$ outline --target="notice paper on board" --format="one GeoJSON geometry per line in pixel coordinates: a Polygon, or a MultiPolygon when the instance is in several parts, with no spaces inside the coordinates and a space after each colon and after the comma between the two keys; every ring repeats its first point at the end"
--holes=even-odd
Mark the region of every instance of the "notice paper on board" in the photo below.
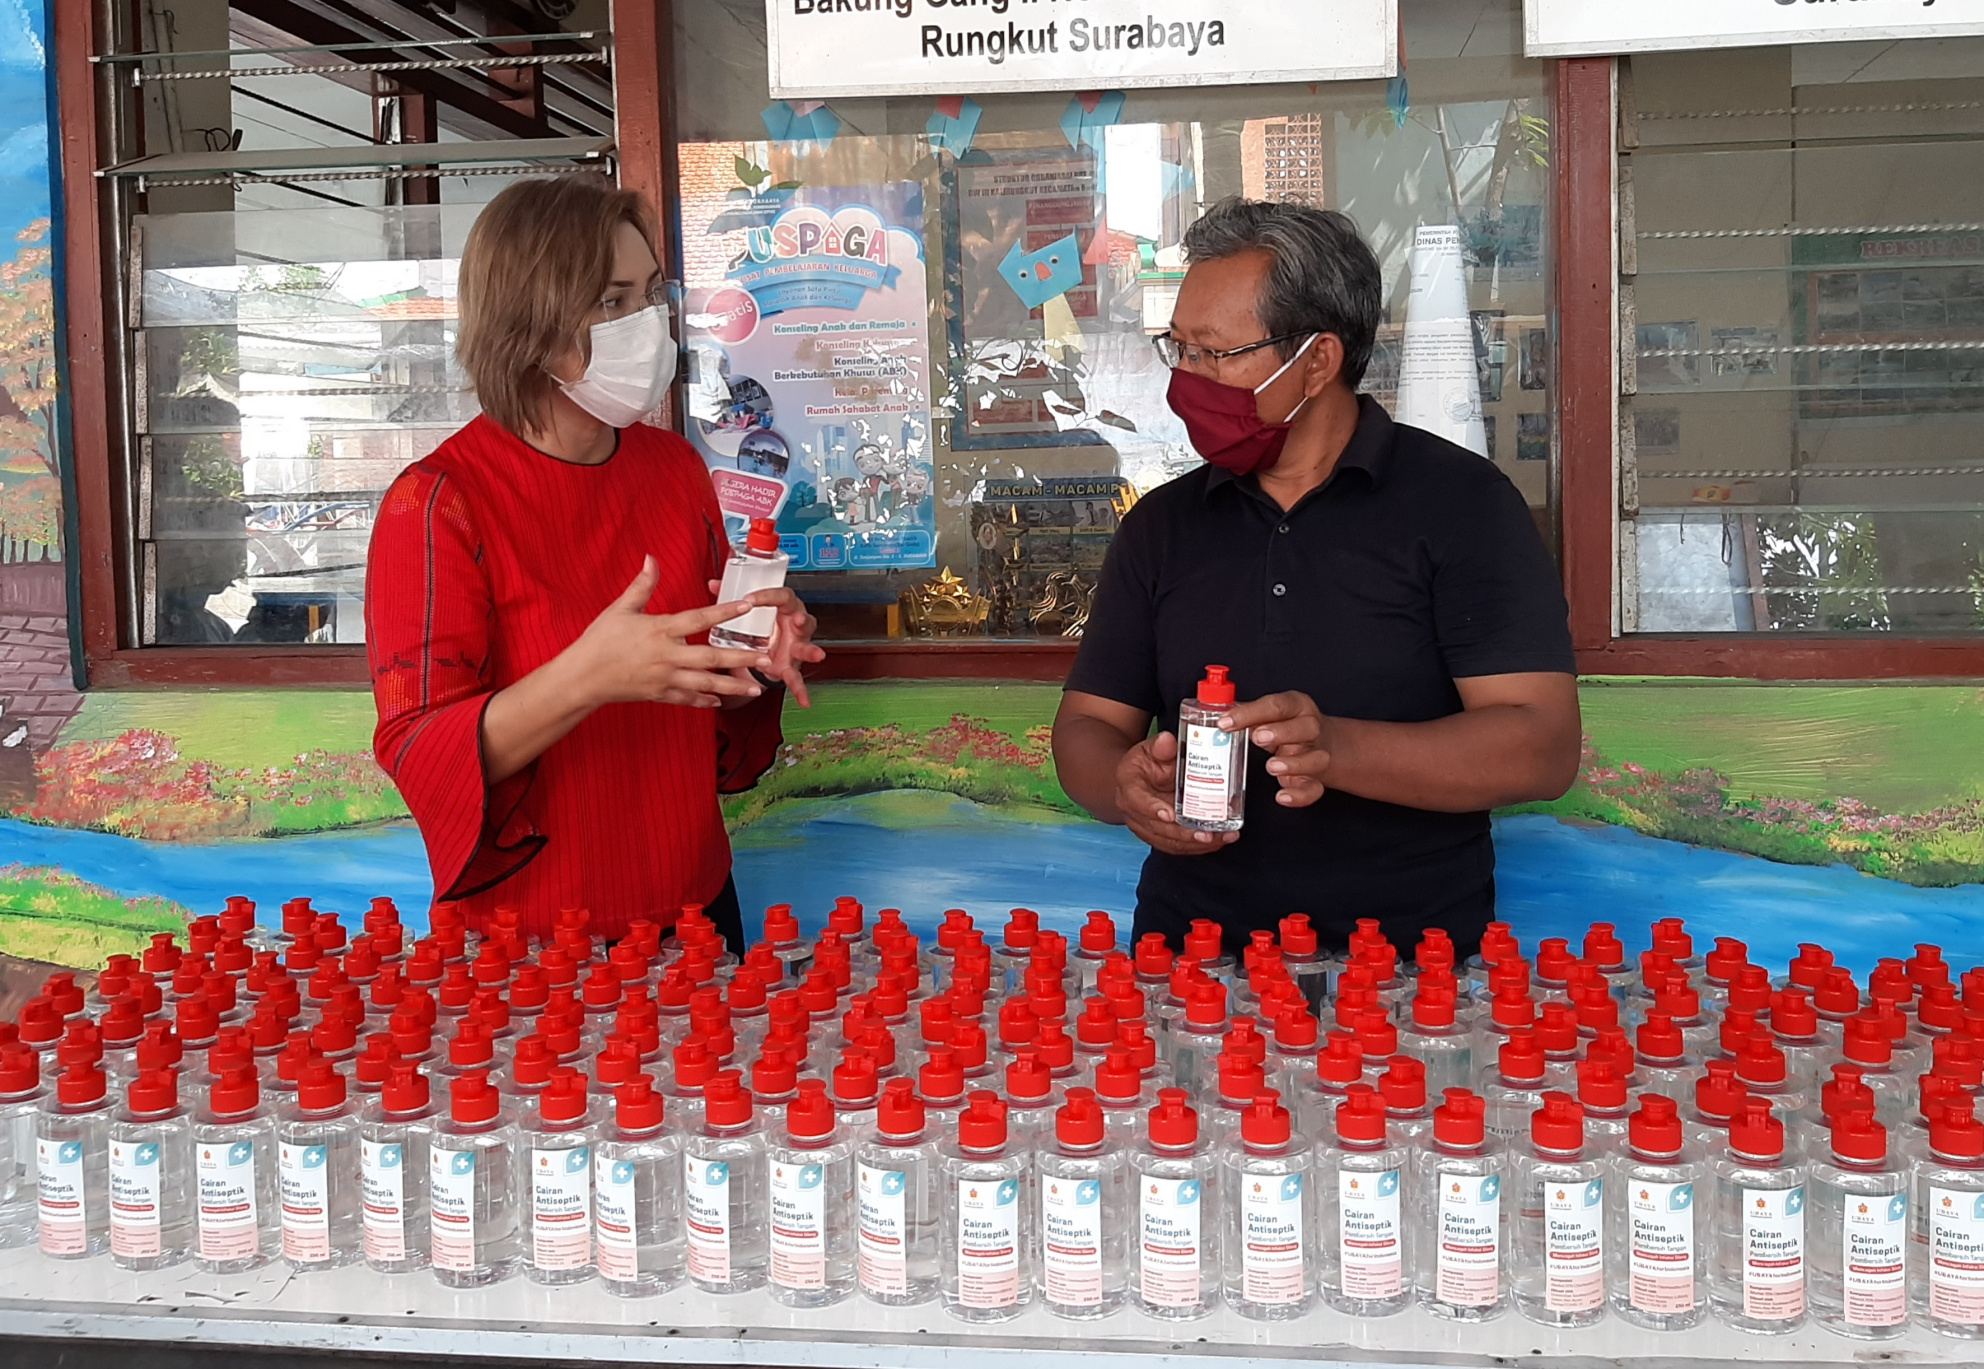
{"type": "Polygon", "coordinates": [[[769,86],[774,99],[1165,87],[1384,78],[1397,74],[1398,0],[1202,0],[1084,0],[1080,5],[1027,3],[961,5],[930,0],[767,0],[769,86]]]}
{"type": "Polygon", "coordinates": [[[1841,41],[1875,41],[1984,35],[1984,7],[1919,0],[1853,0],[1849,3],[1795,3],[1791,0],[1664,0],[1659,4],[1633,4],[1618,0],[1525,0],[1525,53],[1532,58],[1841,41]]]}

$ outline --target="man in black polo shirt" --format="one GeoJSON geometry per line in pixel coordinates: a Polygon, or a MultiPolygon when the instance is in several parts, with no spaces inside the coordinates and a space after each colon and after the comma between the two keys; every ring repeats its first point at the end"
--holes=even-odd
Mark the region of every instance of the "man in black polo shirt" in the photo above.
{"type": "Polygon", "coordinates": [[[1375,400],[1357,393],[1373,347],[1383,288],[1376,259],[1345,216],[1323,210],[1234,200],[1215,206],[1185,237],[1190,266],[1160,350],[1173,368],[1171,398],[1207,465],[1161,487],[1130,511],[1112,547],[1053,730],[1056,764],[1064,789],[1099,820],[1126,825],[1152,848],[1140,881],[1135,932],[1162,931],[1175,945],[1191,918],[1219,920],[1231,949],[1293,911],[1308,912],[1327,944],[1342,945],[1359,917],[1375,917],[1408,954],[1423,927],[1443,926],[1466,953],[1495,913],[1490,808],[1562,795],[1577,773],[1580,720],[1566,608],[1554,565],[1516,488],[1491,462],[1424,431],[1395,424],[1375,400]],[[1178,711],[1211,663],[1229,666],[1240,699],[1224,726],[1252,731],[1244,830],[1216,835],[1180,827],[1174,811],[1178,711]]]}

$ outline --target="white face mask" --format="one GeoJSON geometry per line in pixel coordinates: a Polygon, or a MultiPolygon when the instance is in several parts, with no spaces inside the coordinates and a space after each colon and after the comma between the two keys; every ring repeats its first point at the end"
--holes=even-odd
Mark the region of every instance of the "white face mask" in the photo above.
{"type": "Polygon", "coordinates": [[[667,312],[659,306],[651,306],[624,318],[593,325],[590,330],[591,358],[583,376],[575,382],[559,382],[562,392],[583,410],[614,428],[626,428],[659,408],[677,370],[678,345],[670,333],[667,312]]]}

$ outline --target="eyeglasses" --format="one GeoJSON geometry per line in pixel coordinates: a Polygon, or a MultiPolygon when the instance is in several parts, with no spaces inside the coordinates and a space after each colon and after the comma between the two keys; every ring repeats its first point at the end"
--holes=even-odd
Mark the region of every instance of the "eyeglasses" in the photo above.
{"type": "Polygon", "coordinates": [[[1152,342],[1160,358],[1168,368],[1176,369],[1181,366],[1196,368],[1310,336],[1308,331],[1280,335],[1236,348],[1220,350],[1183,342],[1167,331],[1153,336],[1152,342]]]}
{"type": "Polygon", "coordinates": [[[609,321],[628,316],[650,307],[665,309],[672,319],[679,316],[683,287],[679,281],[661,281],[640,294],[626,289],[610,291],[599,299],[595,306],[595,314],[603,320],[609,321]]]}

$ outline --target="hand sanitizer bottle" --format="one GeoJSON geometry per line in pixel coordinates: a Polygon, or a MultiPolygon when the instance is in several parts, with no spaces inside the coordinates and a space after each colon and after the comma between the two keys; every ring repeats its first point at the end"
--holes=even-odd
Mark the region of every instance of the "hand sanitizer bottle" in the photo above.
{"type": "Polygon", "coordinates": [[[1036,1153],[1036,1186],[1040,1204],[1038,1269],[1042,1302],[1050,1312],[1067,1319],[1088,1320],[1107,1316],[1122,1306],[1128,1294],[1127,1160],[1120,1145],[1107,1137],[1104,1114],[1092,1090],[1079,1087],[1068,1090],[1066,1102],[1058,1109],[1052,1138],[1043,1137],[1036,1153]]]}
{"type": "Polygon", "coordinates": [[[1004,1322],[1020,1315],[1032,1298],[1030,1209],[1033,1189],[1028,1173],[1031,1157],[1026,1147],[1009,1144],[1006,1103],[994,1093],[981,1090],[971,1094],[953,1137],[941,1147],[940,1169],[942,1188],[940,1206],[941,1297],[946,1310],[965,1322],[1004,1322]]]}
{"type": "Polygon", "coordinates": [[[211,1085],[206,1106],[197,1113],[193,1129],[198,1196],[195,1262],[202,1273],[240,1273],[267,1264],[280,1249],[280,1212],[275,1122],[261,1102],[259,1077],[252,1066],[230,1069],[211,1085]]]}
{"type": "Polygon", "coordinates": [[[646,1075],[638,1075],[618,1090],[614,1123],[604,1128],[595,1150],[595,1256],[601,1281],[608,1292],[621,1297],[647,1297],[673,1288],[684,1280],[686,1253],[683,1234],[681,1138],[665,1127],[663,1099],[646,1075]]]}
{"type": "Polygon", "coordinates": [[[33,1243],[38,1237],[38,1184],[35,1136],[41,1101],[47,1091],[38,1053],[30,1046],[17,1043],[0,1047],[0,1250],[33,1243]]]}
{"type": "Polygon", "coordinates": [[[1316,1156],[1305,1138],[1292,1135],[1288,1113],[1275,1090],[1263,1090],[1243,1115],[1238,1131],[1221,1145],[1222,1184],[1231,1198],[1225,1232],[1224,1296],[1229,1307],[1249,1320],[1276,1321],[1299,1318],[1314,1304],[1317,1270],[1314,1259],[1315,1203],[1312,1188],[1316,1156]]]}
{"type": "Polygon", "coordinates": [[[365,1105],[358,1120],[362,1214],[362,1244],[366,1265],[380,1273],[402,1273],[427,1266],[431,1239],[427,1193],[429,1167],[428,1146],[436,1112],[428,1080],[415,1060],[392,1061],[379,1095],[365,1105]]]}
{"type": "Polygon", "coordinates": [[[1772,1115],[1772,1105],[1767,1098],[1746,1098],[1732,1121],[1725,1151],[1713,1164],[1717,1179],[1716,1218],[1716,1256],[1711,1291],[1712,1304],[1719,1317],[1739,1329],[1768,1334],[1787,1334],[1803,1323],[1806,1311],[1805,1215],[1806,1183],[1804,1166],[1786,1159],[1783,1124],[1772,1115]]]}
{"type": "Polygon", "coordinates": [[[1971,1340],[1984,1339],[1984,1195],[1984,1128],[1974,1116],[1974,1103],[1968,1098],[1946,1105],[1929,1126],[1928,1154],[1915,1165],[1916,1195],[1926,1246],[1927,1278],[1917,1280],[1917,1310],[1923,1324],[1944,1335],[1971,1340]]]}
{"type": "Polygon", "coordinates": [[[1371,1085],[1352,1084],[1344,1102],[1336,1111],[1336,1144],[1324,1152],[1322,1166],[1320,1266],[1319,1283],[1325,1302],[1353,1317],[1385,1317],[1406,1309],[1414,1297],[1404,1274],[1409,1265],[1403,1207],[1409,1152],[1391,1141],[1386,1106],[1371,1085]]]}
{"type": "Polygon", "coordinates": [[[854,1209],[853,1139],[837,1137],[838,1112],[821,1079],[801,1080],[795,1100],[787,1106],[780,1132],[769,1147],[770,1239],[770,1290],[773,1300],[792,1307],[822,1307],[844,1300],[855,1289],[857,1236],[854,1209]]]}
{"type": "Polygon", "coordinates": [[[698,1288],[711,1293],[742,1292],[765,1285],[769,1272],[769,1249],[766,1141],[762,1124],[754,1117],[753,1096],[742,1087],[739,1071],[717,1072],[705,1086],[705,1108],[701,1127],[688,1137],[685,1148],[684,1189],[688,1277],[698,1288]]]}
{"type": "Polygon", "coordinates": [[[1247,777],[1248,741],[1246,732],[1220,730],[1219,722],[1236,700],[1236,691],[1226,666],[1210,665],[1198,687],[1196,699],[1181,702],[1177,740],[1175,808],[1178,825],[1189,829],[1212,832],[1238,831],[1243,826],[1247,777]]]}
{"type": "Polygon", "coordinates": [[[282,1257],[298,1272],[334,1267],[360,1259],[362,1248],[359,1156],[356,1118],[348,1102],[345,1080],[331,1061],[319,1059],[304,1065],[296,1093],[279,1108],[277,1126],[282,1257]]]}
{"type": "Polygon", "coordinates": [[[474,1288],[501,1282],[515,1273],[521,1261],[522,1243],[513,1168],[519,1164],[515,1123],[485,1073],[477,1072],[449,1079],[450,1112],[436,1124],[429,1140],[430,1263],[437,1282],[449,1288],[474,1288]]]}
{"type": "Polygon", "coordinates": [[[1161,1320],[1196,1319],[1211,1314],[1221,1298],[1220,1244],[1224,1215],[1220,1205],[1224,1198],[1217,1153],[1202,1131],[1184,1089],[1159,1089],[1156,1106],[1149,1110],[1143,1143],[1132,1147],[1129,1159],[1136,1200],[1136,1226],[1131,1243],[1130,1287],[1133,1300],[1148,1315],[1161,1320]]]}
{"type": "Polygon", "coordinates": [[[1606,1311],[1606,1270],[1603,1233],[1606,1177],[1610,1167],[1599,1146],[1587,1146],[1582,1105],[1564,1093],[1545,1092],[1542,1105],[1533,1115],[1530,1143],[1515,1155],[1515,1179],[1519,1208],[1515,1225],[1513,1294],[1518,1311],[1531,1320],[1551,1326],[1590,1326],[1604,1319],[1606,1311]]]}
{"type": "Polygon", "coordinates": [[[1630,1324],[1653,1330],[1683,1330],[1698,1324],[1707,1309],[1710,1175],[1697,1147],[1687,1140],[1677,1104],[1666,1095],[1647,1094],[1631,1117],[1626,1146],[1617,1156],[1607,1197],[1609,1218],[1606,1239],[1612,1267],[1607,1280],[1612,1309],[1630,1324]]]}
{"type": "MultiPolygon", "coordinates": [[[[752,519],[743,551],[734,553],[725,566],[717,602],[733,603],[756,591],[779,588],[784,584],[790,559],[779,550],[780,541],[774,519],[752,519]]],[[[764,651],[769,647],[777,627],[777,609],[761,606],[710,630],[709,645],[725,649],[764,651]]]]}
{"type": "Polygon", "coordinates": [[[912,1306],[937,1297],[939,1270],[937,1194],[937,1143],[930,1133],[926,1106],[909,1078],[896,1078],[884,1085],[875,1132],[858,1146],[855,1154],[859,1231],[858,1275],[862,1296],[885,1306],[912,1306]]]}
{"type": "Polygon", "coordinates": [[[193,1157],[190,1112],[179,1104],[176,1071],[145,1071],[128,1086],[125,1104],[109,1126],[109,1236],[113,1261],[119,1268],[140,1271],[167,1267],[185,1259],[190,1251],[193,1222],[193,1157]]]}
{"type": "Polygon", "coordinates": [[[111,1118],[106,1077],[96,1066],[84,1062],[64,1069],[53,1091],[42,1098],[35,1131],[39,1213],[39,1244],[42,1254],[55,1259],[78,1259],[102,1253],[109,1248],[109,1219],[107,1131],[111,1118]]]}
{"type": "Polygon", "coordinates": [[[517,1210],[521,1221],[525,1276],[533,1283],[555,1286],[584,1282],[593,1276],[592,1239],[592,1154],[594,1135],[588,1112],[591,1099],[584,1074],[568,1068],[556,1070],[546,1088],[523,1109],[518,1128],[517,1210]]]}
{"type": "Polygon", "coordinates": [[[1858,1340],[1898,1339],[1907,1333],[1907,1268],[1910,1239],[1910,1175],[1906,1162],[1890,1158],[1887,1132],[1869,1110],[1850,1110],[1835,1118],[1830,1133],[1830,1158],[1812,1160],[1809,1187],[1813,1224],[1807,1287],[1815,1318],[1826,1328],[1858,1340]]]}
{"type": "Polygon", "coordinates": [[[1413,1240],[1418,1301],[1435,1315],[1459,1321],[1481,1322],[1500,1315],[1508,1304],[1508,1247],[1502,1190],[1509,1162],[1500,1142],[1486,1134],[1484,1101],[1465,1089],[1449,1089],[1443,1106],[1435,1109],[1433,1132],[1423,1139],[1415,1157],[1415,1211],[1413,1240]]]}

